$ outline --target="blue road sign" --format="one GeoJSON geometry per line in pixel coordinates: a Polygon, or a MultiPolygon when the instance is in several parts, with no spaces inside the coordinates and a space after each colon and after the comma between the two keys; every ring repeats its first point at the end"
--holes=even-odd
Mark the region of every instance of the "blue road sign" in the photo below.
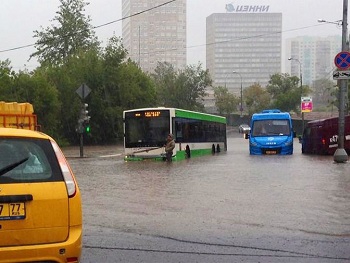
{"type": "Polygon", "coordinates": [[[339,53],[335,56],[334,62],[337,68],[342,70],[346,70],[350,68],[350,53],[347,51],[343,51],[339,53]]]}

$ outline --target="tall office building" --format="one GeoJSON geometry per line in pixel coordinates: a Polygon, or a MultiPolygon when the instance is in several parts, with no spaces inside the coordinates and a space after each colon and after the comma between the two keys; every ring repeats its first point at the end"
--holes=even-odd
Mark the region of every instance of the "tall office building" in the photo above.
{"type": "Polygon", "coordinates": [[[292,58],[292,60],[285,62],[287,72],[294,76],[300,77],[300,74],[302,74],[303,85],[307,85],[311,86],[313,82],[318,79],[332,79],[333,72],[335,68],[334,61],[335,56],[341,51],[342,38],[339,36],[318,37],[312,36],[304,36],[292,38],[286,40],[286,52],[287,58],[292,58]]]}
{"type": "Polygon", "coordinates": [[[163,0],[122,0],[122,14],[124,18],[122,25],[123,46],[128,50],[130,58],[137,63],[145,72],[153,72],[156,67],[158,62],[166,62],[170,63],[176,68],[182,68],[186,66],[186,0],[178,0],[165,5],[163,0]]]}
{"type": "Polygon", "coordinates": [[[242,89],[258,83],[264,87],[270,79],[270,75],[281,72],[281,45],[282,17],[282,13],[251,13],[215,13],[206,18],[206,65],[209,70],[215,86],[226,86],[229,91],[239,96],[242,83],[242,89]]]}

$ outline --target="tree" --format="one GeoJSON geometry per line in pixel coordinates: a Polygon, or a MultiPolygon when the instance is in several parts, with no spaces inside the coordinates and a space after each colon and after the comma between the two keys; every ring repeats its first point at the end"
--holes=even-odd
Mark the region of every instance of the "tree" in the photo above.
{"type": "Polygon", "coordinates": [[[312,98],[313,102],[314,110],[318,108],[320,109],[329,107],[338,106],[339,102],[337,102],[337,98],[336,93],[337,90],[334,84],[334,82],[328,79],[318,79],[313,82],[312,87],[312,98]]]}
{"type": "Polygon", "coordinates": [[[101,54],[102,62],[102,67],[100,75],[101,83],[94,91],[91,103],[97,111],[94,117],[96,120],[91,119],[95,127],[99,131],[100,141],[107,142],[114,142],[119,139],[123,138],[122,116],[123,110],[133,108],[154,106],[156,101],[156,97],[154,85],[149,76],[143,72],[135,63],[130,60],[126,60],[127,52],[122,44],[121,38],[114,36],[110,38],[106,47],[101,54]]]}
{"type": "Polygon", "coordinates": [[[84,10],[84,7],[89,5],[82,0],[60,0],[61,5],[60,5],[59,10],[53,20],[58,24],[53,24],[45,29],[41,26],[41,31],[35,30],[34,33],[34,38],[38,38],[35,45],[37,51],[30,55],[30,60],[32,57],[36,57],[41,64],[48,64],[58,65],[66,62],[69,57],[78,55],[82,51],[86,51],[93,48],[97,48],[99,44],[94,34],[93,28],[90,24],[91,19],[83,14],[84,10]]]}
{"type": "Polygon", "coordinates": [[[50,82],[47,78],[46,72],[42,69],[38,69],[30,73],[26,71],[20,71],[17,73],[13,71],[10,66],[10,62],[7,60],[0,63],[0,100],[8,102],[16,102],[20,103],[25,102],[31,103],[34,107],[34,111],[38,119],[38,123],[41,127],[41,130],[59,139],[58,124],[57,120],[59,119],[59,100],[57,90],[50,82]]]}
{"type": "Polygon", "coordinates": [[[169,63],[165,62],[161,63],[159,62],[154,72],[151,76],[155,84],[158,100],[159,105],[162,106],[169,106],[175,104],[172,102],[176,101],[175,94],[176,89],[176,85],[177,73],[174,67],[174,66],[169,63]]]}
{"type": "Polygon", "coordinates": [[[178,97],[183,103],[178,107],[186,108],[191,110],[200,111],[204,111],[204,106],[203,101],[206,94],[206,88],[212,84],[212,80],[210,77],[208,69],[203,71],[201,64],[196,65],[189,65],[180,73],[179,78],[185,81],[179,82],[184,84],[179,86],[184,88],[182,92],[180,92],[178,97]]]}
{"type": "Polygon", "coordinates": [[[16,74],[12,69],[10,65],[11,64],[9,60],[8,59],[4,61],[0,61],[0,100],[9,101],[16,101],[17,97],[15,93],[15,90],[13,90],[13,80],[16,76],[16,74]]]}
{"type": "Polygon", "coordinates": [[[300,102],[301,96],[308,94],[310,90],[308,86],[304,86],[302,87],[298,86],[299,78],[295,76],[291,76],[285,72],[284,74],[280,73],[281,74],[276,74],[272,75],[266,88],[266,89],[272,98],[271,106],[287,112],[291,111],[300,112],[300,102]]]}
{"type": "Polygon", "coordinates": [[[273,99],[275,99],[282,94],[285,93],[295,90],[298,88],[299,78],[295,76],[290,76],[289,74],[285,73],[281,73],[279,74],[275,74],[271,75],[270,79],[266,88],[267,90],[271,95],[273,99]]]}
{"type": "Polygon", "coordinates": [[[238,99],[234,94],[230,93],[226,87],[222,87],[220,86],[214,88],[215,105],[220,115],[221,114],[229,114],[233,112],[234,112],[237,107],[238,103],[238,99]]]}
{"type": "Polygon", "coordinates": [[[247,107],[248,111],[248,114],[251,115],[254,113],[262,111],[263,109],[267,109],[269,107],[271,99],[271,95],[265,90],[267,89],[263,89],[260,84],[256,83],[251,86],[245,89],[244,88],[244,93],[245,103],[247,107]]]}
{"type": "Polygon", "coordinates": [[[170,63],[164,62],[158,64],[152,77],[155,83],[159,104],[163,106],[182,108],[188,110],[203,111],[204,109],[203,99],[206,94],[205,92],[206,88],[211,85],[212,81],[208,70],[202,70],[202,64],[186,66],[186,68],[181,70],[176,70],[170,63]]]}
{"type": "Polygon", "coordinates": [[[58,139],[62,138],[61,137],[59,131],[59,123],[57,120],[61,118],[59,114],[60,104],[57,90],[48,80],[46,74],[43,70],[39,69],[30,74],[23,72],[19,72],[14,80],[14,86],[13,86],[16,91],[17,99],[16,101],[21,102],[27,102],[31,103],[34,107],[34,111],[38,119],[38,123],[41,127],[42,131],[51,135],[58,139]]]}

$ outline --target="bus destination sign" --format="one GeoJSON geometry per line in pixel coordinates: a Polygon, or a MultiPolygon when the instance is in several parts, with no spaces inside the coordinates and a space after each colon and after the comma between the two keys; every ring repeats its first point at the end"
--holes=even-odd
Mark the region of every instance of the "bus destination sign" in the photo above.
{"type": "Polygon", "coordinates": [[[161,114],[161,112],[159,111],[145,111],[144,114],[145,117],[159,117],[161,114]]]}

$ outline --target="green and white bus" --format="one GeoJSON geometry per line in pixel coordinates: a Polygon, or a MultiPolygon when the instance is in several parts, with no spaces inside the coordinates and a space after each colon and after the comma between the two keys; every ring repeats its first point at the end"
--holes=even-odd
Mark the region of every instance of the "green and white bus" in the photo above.
{"type": "Polygon", "coordinates": [[[173,154],[173,160],[180,160],[191,157],[217,153],[227,150],[226,125],[226,117],[173,108],[157,107],[159,108],[146,108],[127,110],[123,112],[125,160],[143,160],[148,159],[165,160],[165,151],[164,146],[166,142],[166,137],[171,132],[174,136],[176,145],[173,154]]]}

